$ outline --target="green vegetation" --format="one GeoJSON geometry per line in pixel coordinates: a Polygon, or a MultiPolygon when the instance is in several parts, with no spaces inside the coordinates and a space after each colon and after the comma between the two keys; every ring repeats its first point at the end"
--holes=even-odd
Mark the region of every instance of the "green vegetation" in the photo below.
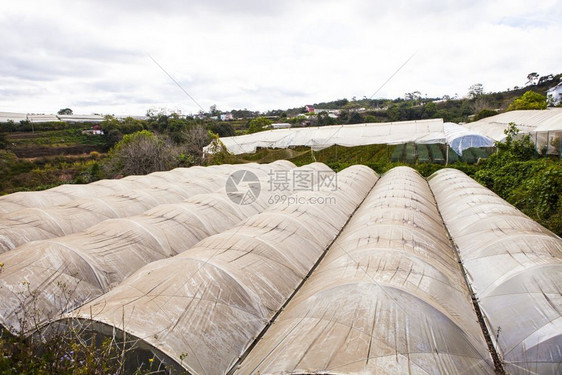
{"type": "Polygon", "coordinates": [[[514,110],[535,110],[546,109],[547,105],[546,96],[540,94],[533,91],[527,91],[523,96],[514,100],[509,106],[507,110],[509,111],[514,110]]]}
{"type": "Polygon", "coordinates": [[[5,194],[18,191],[33,190],[42,190],[62,184],[67,183],[87,183],[95,181],[103,177],[101,170],[101,154],[94,151],[89,154],[63,156],[65,155],[51,156],[45,156],[31,159],[21,158],[12,152],[5,150],[0,150],[0,174],[2,177],[0,180],[0,191],[5,194]]]}
{"type": "Polygon", "coordinates": [[[125,135],[108,154],[108,167],[113,175],[144,175],[153,172],[171,169],[173,165],[173,156],[170,152],[170,145],[152,133],[145,130],[125,135]]]}
{"type": "Polygon", "coordinates": [[[248,129],[248,133],[254,133],[266,130],[273,122],[273,121],[264,117],[258,117],[258,118],[250,120],[249,123],[248,129]]]}
{"type": "Polygon", "coordinates": [[[505,143],[498,143],[498,152],[483,162],[481,168],[472,176],[478,181],[492,190],[526,214],[558,235],[562,235],[562,200],[559,195],[562,190],[562,162],[543,158],[538,159],[534,158],[534,145],[527,136],[519,137],[517,128],[512,124],[511,128],[506,130],[507,137],[505,143]]]}

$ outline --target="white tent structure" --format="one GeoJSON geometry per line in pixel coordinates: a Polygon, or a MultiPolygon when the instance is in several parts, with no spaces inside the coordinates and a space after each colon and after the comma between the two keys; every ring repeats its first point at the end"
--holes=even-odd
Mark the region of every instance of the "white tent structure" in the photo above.
{"type": "Polygon", "coordinates": [[[0,214],[7,213],[25,208],[37,208],[57,206],[82,198],[100,198],[112,194],[129,192],[141,189],[169,189],[171,184],[184,183],[197,185],[197,180],[204,178],[212,178],[218,175],[227,176],[230,171],[229,165],[219,165],[221,166],[182,168],[177,168],[168,172],[156,172],[142,176],[130,176],[120,179],[102,180],[87,184],[65,184],[43,191],[21,192],[0,196],[0,214]]]}
{"type": "Polygon", "coordinates": [[[505,138],[504,130],[508,128],[510,123],[514,123],[523,134],[529,134],[536,145],[539,152],[544,150],[549,154],[555,154],[560,155],[562,144],[562,108],[549,108],[545,110],[523,110],[511,111],[485,118],[475,122],[464,125],[472,131],[476,131],[499,142],[505,138]]]}
{"type": "MultiPolygon", "coordinates": [[[[0,262],[4,265],[0,277],[0,324],[15,334],[28,331],[45,322],[106,292],[121,282],[139,268],[151,262],[178,254],[204,238],[228,229],[244,219],[264,210],[275,201],[270,197],[278,192],[263,189],[252,204],[239,204],[225,195],[224,186],[221,192],[200,194],[181,202],[160,205],[141,215],[117,219],[106,220],[82,232],[67,236],[28,243],[0,256],[0,262]],[[32,310],[37,312],[31,317],[25,315],[32,310]]],[[[261,184],[265,186],[269,177],[269,170],[278,171],[279,166],[290,166],[290,162],[276,162],[269,165],[259,166],[261,170],[254,165],[237,166],[255,172],[261,179],[261,184]]],[[[299,170],[332,172],[325,164],[315,163],[299,168],[292,168],[295,176],[299,170]]]]}
{"type": "Polygon", "coordinates": [[[458,155],[462,156],[463,151],[470,148],[483,148],[494,147],[494,140],[488,137],[483,135],[476,131],[470,130],[464,126],[449,122],[444,124],[444,133],[446,142],[458,155]]]}
{"type": "Polygon", "coordinates": [[[26,121],[27,119],[27,114],[25,113],[4,112],[3,112],[0,112],[0,123],[4,123],[9,121],[13,121],[14,123],[18,123],[22,121],[26,121]]]}
{"type": "MultiPolygon", "coordinates": [[[[225,137],[220,139],[230,153],[236,154],[251,153],[255,152],[257,148],[285,148],[297,146],[308,146],[315,150],[320,150],[336,144],[349,147],[354,146],[377,144],[399,144],[421,140],[425,143],[444,143],[443,119],[426,120],[384,123],[374,123],[301,128],[279,129],[232,137],[225,137]]],[[[208,145],[206,151],[210,150],[208,145]]]]}
{"type": "Polygon", "coordinates": [[[562,372],[562,270],[562,240],[523,214],[505,201],[458,170],[445,169],[437,172],[430,177],[429,181],[444,221],[457,247],[469,281],[489,326],[489,330],[497,338],[497,345],[508,372],[512,374],[558,374],[562,372]]]}
{"type": "MultiPolygon", "coordinates": [[[[67,185],[44,191],[26,195],[15,193],[16,197],[6,196],[0,199],[0,206],[9,201],[13,207],[18,203],[36,204],[35,200],[25,201],[26,196],[36,197],[39,204],[56,201],[66,191],[72,196],[84,196],[83,198],[74,200],[62,205],[50,207],[33,207],[14,211],[0,215],[0,253],[13,249],[27,242],[68,235],[85,230],[107,219],[120,218],[137,215],[161,204],[179,202],[193,195],[213,192],[224,187],[229,174],[242,167],[233,165],[223,165],[219,167],[199,168],[182,168],[171,171],[169,175],[159,172],[144,176],[134,176],[120,180],[104,180],[104,184],[74,185],[67,185]],[[113,188],[116,193],[107,195],[113,188]],[[123,191],[128,186],[131,190],[123,191]]],[[[244,168],[267,175],[268,170],[287,170],[295,165],[286,161],[278,161],[268,165],[248,164],[244,168]]]]}
{"type": "Polygon", "coordinates": [[[427,182],[413,169],[402,167],[393,169],[382,177],[329,250],[318,267],[237,369],[236,374],[294,374],[311,373],[334,374],[494,374],[494,367],[454,250],[443,224],[427,182]]]}
{"type": "MultiPolygon", "coordinates": [[[[429,177],[429,183],[410,167],[390,169],[380,180],[368,166],[353,166],[338,173],[335,185],[320,177],[334,174],[326,165],[315,163],[297,168],[286,160],[265,165],[251,164],[182,169],[84,185],[68,185],[28,195],[13,194],[0,199],[0,206],[4,233],[11,242],[25,236],[22,245],[0,253],[0,328],[15,333],[31,334],[37,326],[53,328],[83,327],[104,335],[118,335],[136,348],[129,353],[136,359],[156,357],[156,361],[195,374],[306,373],[349,374],[447,373],[491,373],[503,366],[511,374],[553,374],[562,372],[562,240],[461,172],[445,168],[429,177]],[[68,194],[75,203],[56,203],[68,194]],[[92,224],[79,232],[83,222],[92,224]],[[252,172],[256,180],[244,179],[252,172]]],[[[467,135],[463,130],[449,140],[467,135]]]]}
{"type": "MultiPolygon", "coordinates": [[[[255,152],[257,148],[286,148],[298,146],[307,146],[315,150],[320,150],[336,144],[347,147],[378,144],[403,144],[411,142],[421,144],[449,144],[460,156],[464,150],[473,147],[494,147],[493,140],[477,132],[453,123],[443,123],[442,119],[430,119],[432,120],[409,121],[389,123],[374,123],[302,128],[279,129],[238,136],[221,138],[221,141],[230,153],[236,154],[251,153],[255,152]]],[[[207,146],[206,150],[210,153],[211,147],[207,146]]]]}
{"type": "Polygon", "coordinates": [[[190,249],[174,257],[152,263],[141,269],[116,288],[72,313],[71,319],[79,318],[119,328],[153,346],[193,374],[225,374],[252,343],[254,339],[274,317],[290,296],[299,286],[375,183],[377,177],[371,169],[363,166],[354,166],[338,172],[338,190],[298,193],[306,202],[299,201],[291,205],[279,204],[231,229],[202,241],[190,249]]]}

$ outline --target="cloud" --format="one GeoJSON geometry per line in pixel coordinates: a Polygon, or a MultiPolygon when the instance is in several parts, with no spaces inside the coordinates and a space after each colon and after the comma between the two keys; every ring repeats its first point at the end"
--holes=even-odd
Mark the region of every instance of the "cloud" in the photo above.
{"type": "Polygon", "coordinates": [[[396,98],[417,89],[431,97],[466,93],[471,83],[482,82],[487,91],[496,91],[523,84],[527,73],[536,70],[539,74],[558,73],[561,52],[549,42],[562,37],[561,12],[556,0],[545,0],[535,4],[522,1],[415,1],[396,0],[392,2],[353,0],[346,2],[332,0],[280,1],[241,0],[236,2],[223,0],[199,1],[162,0],[157,2],[145,0],[52,2],[47,6],[37,0],[22,0],[7,3],[0,17],[1,48],[0,75],[3,85],[0,91],[0,110],[13,110],[54,112],[62,107],[76,107],[75,112],[90,113],[142,114],[152,106],[180,107],[187,113],[200,110],[148,56],[153,56],[176,81],[205,108],[215,103],[221,109],[244,108],[261,110],[294,107],[307,103],[371,95],[415,51],[414,57],[376,96],[396,98]]]}

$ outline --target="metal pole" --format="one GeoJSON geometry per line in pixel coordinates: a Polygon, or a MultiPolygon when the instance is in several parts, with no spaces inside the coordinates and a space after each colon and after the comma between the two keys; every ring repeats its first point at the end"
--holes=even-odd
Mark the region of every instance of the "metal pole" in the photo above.
{"type": "Polygon", "coordinates": [[[446,145],[446,166],[448,165],[449,157],[449,147],[448,143],[444,144],[446,145]]]}
{"type": "Polygon", "coordinates": [[[535,132],[535,157],[539,155],[538,150],[538,132],[535,132]]]}
{"type": "Polygon", "coordinates": [[[546,140],[546,146],[545,159],[548,155],[549,147],[550,136],[549,138],[549,131],[547,131],[546,140]]]}

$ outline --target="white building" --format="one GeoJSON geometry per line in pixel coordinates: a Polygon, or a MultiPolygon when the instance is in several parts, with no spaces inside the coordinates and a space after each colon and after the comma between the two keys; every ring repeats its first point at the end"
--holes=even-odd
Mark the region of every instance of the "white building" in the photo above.
{"type": "Polygon", "coordinates": [[[561,81],[558,85],[552,88],[547,91],[547,100],[549,104],[550,105],[554,106],[559,105],[562,101],[562,83],[561,81]]]}

